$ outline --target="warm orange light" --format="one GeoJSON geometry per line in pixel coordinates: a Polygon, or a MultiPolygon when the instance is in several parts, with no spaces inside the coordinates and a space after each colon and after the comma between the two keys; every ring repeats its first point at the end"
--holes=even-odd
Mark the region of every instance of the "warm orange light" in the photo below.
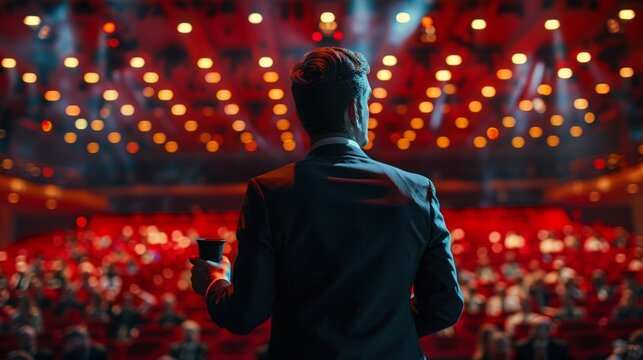
{"type": "Polygon", "coordinates": [[[104,129],[104,123],[102,120],[98,119],[95,119],[91,121],[90,126],[92,130],[96,131],[100,131],[104,129]]]}
{"type": "Polygon", "coordinates": [[[481,111],[482,109],[482,103],[479,101],[475,100],[470,102],[468,106],[470,111],[476,113],[481,111]]]}
{"type": "Polygon", "coordinates": [[[382,69],[377,72],[376,76],[379,80],[383,81],[387,81],[391,79],[392,77],[392,73],[390,70],[386,69],[382,69]]]}
{"type": "Polygon", "coordinates": [[[131,141],[133,142],[128,142],[127,146],[126,144],[126,149],[128,153],[133,154],[137,153],[139,150],[139,146],[137,142],[135,142],[131,141]]]}
{"type": "Polygon", "coordinates": [[[231,127],[232,125],[233,130],[240,132],[246,129],[246,125],[245,121],[241,120],[235,120],[234,122],[233,120],[231,127]]]}
{"type": "Polygon", "coordinates": [[[469,120],[465,117],[457,117],[455,120],[455,126],[460,129],[464,129],[468,127],[469,125],[469,120]]]}
{"type": "Polygon", "coordinates": [[[221,101],[226,101],[231,99],[232,95],[231,91],[226,89],[222,89],[218,91],[217,91],[215,96],[216,96],[217,99],[221,101]]]}
{"type": "Polygon", "coordinates": [[[120,142],[122,138],[120,133],[116,132],[112,132],[108,134],[108,141],[111,143],[115,144],[120,142]]]}
{"type": "Polygon", "coordinates": [[[130,116],[134,114],[135,110],[134,106],[130,104],[125,104],[121,106],[120,111],[122,115],[126,116],[130,116]]]}
{"type": "Polygon", "coordinates": [[[207,83],[219,83],[221,80],[221,74],[217,72],[209,72],[205,74],[204,78],[207,83]]]}
{"type": "Polygon", "coordinates": [[[516,53],[512,55],[512,62],[515,64],[523,64],[527,62],[527,56],[523,53],[516,53]]]}
{"type": "Polygon", "coordinates": [[[0,65],[5,68],[15,68],[17,64],[16,60],[13,58],[4,58],[0,61],[0,65]]]}
{"type": "Polygon", "coordinates": [[[19,194],[15,193],[11,192],[13,193],[9,193],[7,197],[7,201],[12,204],[15,204],[19,202],[20,198],[19,194]]]}
{"type": "Polygon", "coordinates": [[[273,64],[273,60],[271,57],[263,56],[265,57],[261,57],[258,62],[259,66],[263,68],[268,68],[272,66],[273,64]]]}
{"type": "Polygon", "coordinates": [[[142,120],[138,122],[138,127],[139,131],[143,132],[147,132],[151,130],[152,126],[152,125],[151,121],[147,120],[142,120]]]}
{"type": "Polygon", "coordinates": [[[284,96],[285,95],[283,90],[278,88],[273,88],[275,89],[270,89],[268,93],[268,97],[273,100],[279,100],[283,98],[284,96]]]}
{"type": "Polygon", "coordinates": [[[546,141],[549,147],[557,147],[560,143],[560,139],[558,136],[554,135],[551,135],[546,138],[546,141]]]}
{"type": "Polygon", "coordinates": [[[208,69],[212,67],[213,65],[213,60],[210,58],[204,57],[197,59],[197,66],[202,69],[208,69]]]}
{"type": "Polygon", "coordinates": [[[273,113],[276,115],[283,115],[287,113],[288,109],[286,105],[284,104],[275,104],[273,107],[273,113]]]}
{"type": "Polygon", "coordinates": [[[448,137],[444,136],[441,136],[436,139],[436,145],[440,148],[445,148],[449,147],[450,143],[450,141],[448,137]]]}
{"type": "Polygon", "coordinates": [[[112,22],[105,22],[102,27],[104,32],[109,34],[113,33],[116,29],[116,25],[112,22]]]}
{"type": "Polygon", "coordinates": [[[486,131],[486,133],[487,137],[491,140],[495,140],[498,138],[499,134],[499,130],[495,127],[489,127],[486,131]]]}
{"type": "Polygon", "coordinates": [[[58,101],[61,97],[61,95],[59,91],[53,90],[49,90],[44,93],[44,96],[45,100],[50,101],[58,101]]]}
{"type": "Polygon", "coordinates": [[[632,67],[621,67],[619,71],[619,75],[623,78],[629,78],[633,76],[634,72],[634,71],[632,67]]]}
{"type": "Polygon", "coordinates": [[[473,143],[476,148],[484,148],[487,144],[487,139],[484,137],[480,136],[476,136],[473,140],[473,143]]]}
{"type": "Polygon", "coordinates": [[[172,90],[168,89],[162,89],[158,91],[157,94],[158,99],[164,101],[168,101],[172,99],[174,95],[172,90]]]}
{"type": "Polygon", "coordinates": [[[280,135],[280,137],[281,141],[284,142],[289,141],[294,139],[294,135],[292,132],[286,131],[280,135]]]}
{"type": "Polygon", "coordinates": [[[560,26],[560,22],[556,19],[549,19],[545,21],[544,25],[545,29],[550,30],[554,30],[559,28],[560,26]]]}
{"type": "Polygon", "coordinates": [[[245,144],[246,143],[253,141],[253,137],[252,133],[248,132],[243,132],[240,136],[240,141],[245,144]]]}
{"type": "Polygon", "coordinates": [[[432,98],[438,98],[441,94],[442,92],[440,88],[438,87],[429,87],[428,89],[427,87],[426,93],[427,97],[432,98]]]}
{"type": "Polygon", "coordinates": [[[370,117],[368,123],[368,129],[373,129],[377,128],[378,124],[378,120],[375,118],[370,117]]]}
{"type": "Polygon", "coordinates": [[[148,86],[144,88],[142,92],[144,96],[149,98],[150,97],[154,96],[155,92],[154,88],[148,86]]]}
{"type": "Polygon", "coordinates": [[[580,63],[586,63],[590,61],[591,59],[591,54],[588,52],[579,52],[576,57],[577,61],[580,63]]]}
{"type": "Polygon", "coordinates": [[[176,116],[180,116],[185,115],[187,111],[187,107],[183,104],[176,104],[171,107],[171,113],[176,116]]]}
{"type": "Polygon", "coordinates": [[[65,109],[65,113],[70,116],[78,116],[80,113],[80,107],[76,105],[67,105],[65,109]]]}
{"type": "Polygon", "coordinates": [[[560,126],[564,123],[564,119],[562,116],[558,114],[555,114],[550,117],[550,124],[553,126],[560,126]]]}
{"type": "Polygon", "coordinates": [[[405,138],[409,140],[410,141],[414,141],[417,137],[417,135],[415,131],[411,130],[405,130],[403,133],[403,138],[405,138]]]}
{"type": "Polygon", "coordinates": [[[22,77],[23,82],[28,83],[35,83],[37,80],[37,76],[35,73],[27,72],[23,74],[22,77]]]}
{"type": "Polygon", "coordinates": [[[166,152],[170,153],[174,153],[177,152],[179,147],[177,142],[175,141],[169,141],[165,143],[165,148],[166,152]]]}
{"type": "Polygon", "coordinates": [[[569,131],[571,136],[574,137],[578,137],[582,136],[583,132],[583,131],[582,127],[575,125],[576,126],[572,126],[569,131]]]}
{"type": "Polygon", "coordinates": [[[525,139],[519,136],[515,136],[517,137],[513,137],[511,143],[512,141],[512,146],[516,148],[523,148],[525,144],[525,139]]]}
{"type": "Polygon", "coordinates": [[[263,18],[261,14],[257,13],[250,13],[248,17],[248,21],[252,24],[258,24],[262,22],[263,18]]]}
{"type": "Polygon", "coordinates": [[[153,135],[152,139],[155,144],[160,144],[158,145],[165,143],[167,139],[167,137],[164,133],[158,132],[153,135]]]}
{"type": "MultiPolygon", "coordinates": [[[[257,148],[257,144],[255,141],[251,141],[245,144],[244,145],[244,149],[245,147],[246,151],[251,152],[255,151],[257,148]]],[[[293,140],[293,146],[296,146],[296,143],[295,145],[293,140]]]]}
{"type": "Polygon", "coordinates": [[[44,132],[49,132],[53,129],[53,125],[51,121],[47,120],[43,120],[41,123],[41,130],[44,132]]]}
{"type": "Polygon", "coordinates": [[[508,69],[502,68],[504,69],[499,69],[496,73],[497,78],[501,80],[507,80],[512,78],[512,71],[509,69],[508,69]]]}
{"type": "Polygon", "coordinates": [[[119,95],[117,91],[117,90],[112,89],[108,89],[103,92],[103,96],[104,100],[109,101],[114,101],[118,99],[119,95]]]}
{"type": "Polygon", "coordinates": [[[159,76],[157,73],[153,72],[146,72],[145,74],[144,72],[143,78],[144,82],[149,83],[154,83],[158,82],[159,78],[159,76]]]}
{"type": "Polygon", "coordinates": [[[595,119],[595,114],[591,112],[586,112],[584,116],[584,121],[589,124],[594,123],[595,119]]]}
{"type": "Polygon", "coordinates": [[[542,84],[538,86],[537,89],[538,94],[546,96],[551,94],[552,92],[552,88],[550,85],[546,84],[542,84]]]}
{"type": "Polygon", "coordinates": [[[63,61],[64,66],[68,68],[74,68],[78,67],[79,63],[79,62],[78,58],[74,57],[66,57],[63,61]]]}
{"type": "Polygon", "coordinates": [[[537,126],[532,126],[529,130],[529,135],[533,138],[540,138],[543,134],[543,129],[537,126]]]}
{"type": "Polygon", "coordinates": [[[519,109],[523,111],[529,111],[533,110],[533,102],[530,100],[521,100],[518,105],[519,109]]]}
{"type": "Polygon", "coordinates": [[[191,24],[187,22],[182,22],[177,25],[177,30],[178,32],[183,34],[187,34],[191,32],[193,28],[191,24]]]}
{"type": "Polygon", "coordinates": [[[425,113],[430,113],[433,111],[434,107],[434,106],[431,102],[427,101],[424,101],[420,103],[418,107],[420,112],[425,113]]]}
{"type": "Polygon", "coordinates": [[[287,119],[279,119],[276,124],[277,129],[284,131],[290,128],[290,121],[287,119]]]}
{"type": "Polygon", "coordinates": [[[461,64],[462,63],[462,59],[460,55],[452,54],[453,55],[448,55],[445,60],[446,63],[451,66],[456,66],[461,64]]]}
{"type": "Polygon", "coordinates": [[[130,60],[130,66],[134,68],[142,68],[145,64],[145,60],[141,57],[132,57],[130,60]]]}
{"type": "Polygon", "coordinates": [[[510,116],[505,116],[504,118],[503,116],[502,122],[503,126],[507,128],[511,128],[515,127],[516,123],[516,119],[514,117],[510,116]]]}
{"type": "Polygon", "coordinates": [[[393,55],[387,55],[383,57],[382,62],[384,65],[389,66],[393,66],[397,64],[397,58],[393,55]]]}
{"type": "Polygon", "coordinates": [[[445,94],[451,95],[456,93],[457,87],[453,84],[446,84],[443,89],[445,94]]]}
{"type": "Polygon", "coordinates": [[[572,78],[570,77],[573,75],[573,71],[570,68],[564,67],[562,68],[560,68],[557,73],[559,78],[564,79],[572,78]]]}
{"type": "Polygon", "coordinates": [[[198,123],[194,120],[187,120],[184,124],[184,129],[189,132],[193,132],[197,130],[198,128],[198,123]]]}
{"type": "Polygon", "coordinates": [[[239,111],[240,110],[238,105],[233,103],[229,103],[224,106],[224,113],[228,115],[236,115],[239,111]]]}
{"type": "Polygon", "coordinates": [[[383,109],[383,105],[381,103],[377,102],[373,102],[369,104],[369,112],[373,114],[377,114],[381,113],[383,109]]]}
{"type": "Polygon", "coordinates": [[[387,90],[381,87],[377,87],[372,89],[372,96],[378,99],[381,99],[386,98],[387,94],[387,90]]]}
{"type": "Polygon", "coordinates": [[[436,80],[441,81],[448,81],[451,79],[452,75],[450,71],[448,70],[438,70],[435,74],[435,76],[436,80]]]}
{"type": "Polygon", "coordinates": [[[405,150],[409,148],[410,147],[410,143],[409,139],[403,138],[399,138],[396,143],[397,147],[401,150],[405,150]]]}
{"type": "Polygon", "coordinates": [[[94,142],[89,142],[91,143],[88,143],[86,148],[88,153],[93,154],[94,154],[98,153],[100,149],[100,145],[98,143],[94,142]]]}
{"type": "Polygon", "coordinates": [[[63,138],[66,143],[71,144],[76,142],[77,140],[77,136],[75,133],[71,132],[66,132],[68,133],[65,133],[63,138]]]}
{"type": "Polygon", "coordinates": [[[485,20],[483,19],[474,19],[471,23],[471,28],[475,30],[481,30],[486,28],[487,24],[485,20]]]}
{"type": "Polygon", "coordinates": [[[279,76],[277,72],[270,71],[263,74],[263,80],[268,83],[273,83],[278,81],[279,80],[279,76]]]}
{"type": "Polygon", "coordinates": [[[420,129],[424,127],[424,121],[422,118],[416,117],[411,119],[410,124],[411,128],[415,129],[416,130],[420,129]]]}
{"type": "Polygon", "coordinates": [[[485,97],[490,98],[494,96],[495,96],[496,92],[495,88],[492,86],[484,86],[481,90],[481,94],[485,97]]]}
{"type": "Polygon", "coordinates": [[[219,143],[217,141],[211,140],[206,142],[206,150],[209,152],[214,152],[218,151],[219,147],[219,143]]]}
{"type": "Polygon", "coordinates": [[[587,99],[583,98],[579,98],[575,99],[573,104],[575,108],[581,110],[585,109],[589,106],[588,101],[587,99]]]}
{"type": "Polygon", "coordinates": [[[610,86],[606,83],[599,83],[595,85],[595,90],[597,94],[606,94],[610,92],[610,86]]]}

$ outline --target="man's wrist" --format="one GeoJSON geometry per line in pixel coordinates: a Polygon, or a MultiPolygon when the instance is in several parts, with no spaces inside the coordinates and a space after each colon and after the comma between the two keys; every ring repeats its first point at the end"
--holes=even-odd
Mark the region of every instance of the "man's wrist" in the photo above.
{"type": "Polygon", "coordinates": [[[206,300],[211,291],[225,287],[231,284],[227,279],[223,278],[218,278],[211,281],[211,282],[206,289],[203,295],[206,300]]]}

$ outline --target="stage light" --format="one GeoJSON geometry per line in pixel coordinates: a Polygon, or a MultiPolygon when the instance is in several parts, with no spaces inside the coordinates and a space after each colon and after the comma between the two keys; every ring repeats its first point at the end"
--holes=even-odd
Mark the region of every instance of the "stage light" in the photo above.
{"type": "Polygon", "coordinates": [[[383,105],[381,103],[377,102],[373,102],[369,104],[369,112],[373,114],[377,114],[381,113],[383,109],[383,105]]]}
{"type": "Polygon", "coordinates": [[[427,97],[432,98],[437,98],[441,95],[441,91],[439,87],[429,87],[428,89],[427,87],[426,93],[427,97]]]}
{"type": "Polygon", "coordinates": [[[231,99],[232,95],[231,91],[226,89],[220,89],[222,90],[218,90],[215,95],[218,100],[222,101],[226,101],[231,99]]]}
{"type": "Polygon", "coordinates": [[[621,67],[619,71],[619,75],[623,78],[629,78],[633,76],[634,72],[632,67],[621,67]]]}
{"type": "Polygon", "coordinates": [[[453,84],[446,84],[443,88],[445,94],[451,95],[456,93],[457,87],[453,84]]]}
{"type": "Polygon", "coordinates": [[[15,59],[11,58],[3,58],[0,64],[5,68],[15,68],[17,63],[15,59]]]}
{"type": "Polygon", "coordinates": [[[113,144],[119,143],[121,140],[121,134],[117,132],[110,132],[107,137],[109,142],[113,144]]]}
{"type": "Polygon", "coordinates": [[[619,11],[618,16],[620,19],[625,20],[630,20],[634,18],[636,14],[635,14],[634,10],[628,9],[623,9],[619,11]]]}
{"type": "Polygon", "coordinates": [[[252,133],[248,132],[243,132],[240,136],[240,141],[245,144],[250,142],[253,141],[253,137],[252,133]]]}
{"type": "Polygon", "coordinates": [[[569,131],[571,136],[574,137],[578,137],[582,136],[583,132],[583,131],[582,127],[575,125],[577,126],[572,126],[569,131]]]}
{"type": "Polygon", "coordinates": [[[510,116],[504,116],[502,120],[502,125],[507,128],[511,128],[515,127],[516,123],[516,119],[514,117],[510,116]]]}
{"type": "Polygon", "coordinates": [[[268,83],[273,83],[278,81],[279,80],[279,76],[277,72],[274,72],[270,71],[263,74],[263,80],[268,83]]]}
{"type": "Polygon", "coordinates": [[[546,142],[548,146],[553,147],[557,147],[560,143],[560,139],[558,136],[554,135],[551,135],[546,138],[546,142]]]}
{"type": "Polygon", "coordinates": [[[20,198],[19,194],[15,193],[11,192],[13,193],[9,193],[7,197],[7,201],[12,204],[15,204],[19,202],[20,198]]]}
{"type": "Polygon", "coordinates": [[[286,105],[284,104],[277,104],[273,106],[273,113],[276,115],[283,115],[287,113],[288,109],[286,105]]]}
{"type": "Polygon", "coordinates": [[[579,52],[576,57],[577,61],[580,63],[586,63],[590,61],[591,60],[591,56],[590,53],[586,52],[579,52]]]}
{"type": "Polygon", "coordinates": [[[197,66],[202,69],[208,69],[212,67],[213,65],[213,60],[210,58],[204,57],[197,59],[197,66]]]}
{"type": "Polygon", "coordinates": [[[70,116],[78,116],[80,113],[80,107],[77,105],[67,105],[65,109],[65,113],[70,116]]]}
{"type": "Polygon", "coordinates": [[[273,61],[272,58],[268,57],[261,57],[258,62],[259,66],[263,68],[268,68],[272,66],[273,65],[273,61]]]}
{"type": "Polygon", "coordinates": [[[83,130],[87,128],[88,127],[88,123],[86,119],[82,118],[78,118],[75,122],[74,124],[77,129],[79,130],[83,130]]]}
{"type": "Polygon", "coordinates": [[[435,76],[436,80],[441,81],[448,81],[451,79],[452,75],[450,71],[448,70],[438,70],[435,74],[435,76]]]}
{"type": "Polygon", "coordinates": [[[90,122],[90,126],[92,130],[97,131],[102,131],[104,128],[104,122],[101,120],[99,119],[95,119],[90,122]]]}
{"type": "Polygon", "coordinates": [[[63,138],[66,143],[71,144],[75,143],[77,140],[77,136],[75,133],[71,132],[68,132],[64,134],[63,138]]]}
{"type": "Polygon", "coordinates": [[[487,145],[487,141],[485,137],[480,136],[476,136],[473,140],[473,145],[477,148],[483,148],[487,145]]]}
{"type": "Polygon", "coordinates": [[[469,125],[469,121],[467,118],[463,117],[457,117],[455,120],[455,126],[460,129],[464,129],[468,127],[469,125]]]}
{"type": "Polygon", "coordinates": [[[59,91],[53,90],[49,90],[45,92],[44,95],[45,100],[53,102],[54,101],[58,101],[61,97],[61,95],[59,91]]]}
{"type": "Polygon", "coordinates": [[[86,83],[97,83],[100,79],[100,77],[98,73],[92,72],[88,72],[84,74],[83,79],[86,83]]]}
{"type": "Polygon", "coordinates": [[[137,126],[140,132],[148,132],[151,130],[152,126],[152,125],[151,121],[147,120],[143,120],[139,121],[137,126]]]}
{"type": "Polygon", "coordinates": [[[399,150],[405,150],[409,149],[410,145],[410,140],[405,138],[401,138],[399,139],[398,139],[396,144],[399,150]]]}
{"type": "Polygon", "coordinates": [[[550,85],[546,84],[542,84],[537,87],[537,93],[541,95],[546,96],[550,95],[552,92],[552,88],[550,85]]]}
{"type": "Polygon", "coordinates": [[[145,64],[145,60],[141,57],[132,57],[130,60],[130,66],[134,68],[142,68],[145,64]]]}
{"type": "Polygon", "coordinates": [[[545,21],[544,25],[545,29],[550,30],[554,30],[559,28],[560,27],[560,23],[559,20],[555,19],[549,19],[545,21]]]}
{"type": "Polygon", "coordinates": [[[219,150],[219,144],[217,141],[211,140],[206,142],[206,150],[209,152],[215,152],[219,150]]]}
{"type": "Polygon", "coordinates": [[[515,137],[513,137],[511,141],[513,147],[516,148],[523,148],[525,144],[525,140],[523,137],[517,136],[515,137]]]}
{"type": "Polygon", "coordinates": [[[296,148],[296,144],[295,141],[291,140],[287,140],[289,141],[284,141],[282,145],[283,149],[287,151],[292,151],[296,148]]]}
{"type": "Polygon", "coordinates": [[[312,37],[313,41],[318,42],[322,40],[323,38],[323,34],[321,32],[317,31],[315,31],[314,33],[313,31],[312,37]]]}
{"type": "Polygon", "coordinates": [[[204,132],[205,133],[201,133],[199,137],[200,141],[205,144],[206,143],[212,139],[212,135],[210,133],[204,132]]]}
{"type": "Polygon", "coordinates": [[[96,142],[91,142],[87,144],[86,148],[88,153],[93,154],[95,154],[99,152],[100,150],[100,145],[96,142]]]}
{"type": "Polygon", "coordinates": [[[460,55],[448,55],[445,60],[446,63],[451,66],[456,66],[461,64],[462,63],[462,59],[460,55]]]}
{"type": "Polygon", "coordinates": [[[600,83],[595,85],[595,92],[598,94],[606,94],[610,92],[610,86],[606,83],[600,83]]]}
{"type": "Polygon", "coordinates": [[[177,25],[177,30],[178,32],[183,34],[187,34],[191,32],[193,28],[191,24],[186,22],[182,22],[177,25]]]}
{"type": "Polygon", "coordinates": [[[336,17],[335,16],[332,12],[323,12],[320,16],[320,21],[324,23],[330,23],[334,22],[336,17]]]}
{"type": "Polygon", "coordinates": [[[22,78],[23,82],[28,83],[35,83],[37,80],[37,76],[35,73],[27,72],[22,75],[22,78]]]}
{"type": "Polygon", "coordinates": [[[564,123],[564,119],[562,116],[558,114],[555,114],[550,117],[550,124],[553,126],[560,126],[564,123]]]}
{"type": "Polygon", "coordinates": [[[434,106],[431,102],[427,101],[424,101],[420,103],[418,107],[420,112],[425,113],[430,113],[433,111],[434,107],[434,106]]]}
{"type": "Polygon", "coordinates": [[[293,133],[289,131],[284,131],[280,136],[281,141],[284,142],[289,141],[294,139],[294,135],[293,133]]]}
{"type": "Polygon", "coordinates": [[[543,134],[543,129],[537,126],[532,126],[529,130],[529,135],[533,138],[540,138],[543,134]]]}
{"type": "Polygon", "coordinates": [[[204,78],[207,83],[219,83],[221,79],[221,77],[220,73],[216,72],[209,72],[205,74],[204,78]]]}
{"type": "Polygon", "coordinates": [[[533,109],[537,112],[542,114],[543,113],[547,110],[547,107],[545,103],[541,98],[537,97],[532,100],[533,109]]]}
{"type": "Polygon", "coordinates": [[[114,33],[116,29],[116,25],[112,22],[105,22],[102,27],[102,28],[104,32],[109,34],[114,33]]]}
{"type": "Polygon", "coordinates": [[[387,90],[381,87],[377,87],[372,89],[372,95],[374,98],[381,99],[386,98],[387,94],[387,90]]]}
{"type": "Polygon", "coordinates": [[[14,164],[12,159],[7,158],[2,161],[2,168],[6,170],[8,170],[12,169],[14,164]]]}
{"type": "Polygon", "coordinates": [[[376,76],[379,80],[383,81],[387,81],[391,79],[392,77],[392,73],[390,70],[386,69],[383,69],[378,71],[376,76]]]}
{"type": "Polygon", "coordinates": [[[384,65],[389,66],[393,66],[397,64],[397,59],[395,56],[391,55],[387,55],[383,57],[382,62],[384,65]]]}
{"type": "Polygon", "coordinates": [[[240,110],[238,105],[233,103],[229,103],[231,104],[226,104],[224,107],[224,113],[227,115],[236,115],[239,111],[240,110]]]}
{"type": "Polygon", "coordinates": [[[285,119],[279,119],[276,124],[277,129],[284,131],[290,128],[290,122],[289,120],[284,118],[285,119]]]}
{"type": "Polygon", "coordinates": [[[499,134],[499,130],[495,127],[489,127],[486,131],[486,133],[487,137],[491,140],[495,140],[498,138],[499,134]]]}
{"type": "Polygon", "coordinates": [[[134,114],[135,110],[134,106],[130,104],[125,104],[120,107],[120,111],[122,115],[126,116],[130,116],[134,114]]]}
{"type": "Polygon", "coordinates": [[[421,118],[417,117],[410,119],[410,125],[412,129],[418,130],[424,127],[424,120],[421,118]]]}
{"type": "Polygon", "coordinates": [[[52,130],[53,126],[52,122],[48,120],[43,120],[41,123],[41,130],[44,132],[49,132],[52,130]]]}
{"type": "Polygon", "coordinates": [[[152,139],[155,144],[162,144],[166,142],[167,138],[165,134],[161,132],[154,133],[152,139]]]}
{"type": "Polygon", "coordinates": [[[406,12],[400,12],[396,14],[396,21],[399,23],[406,23],[410,22],[411,18],[410,14],[406,12]]]}
{"type": "Polygon", "coordinates": [[[117,91],[113,89],[108,89],[103,92],[103,99],[107,101],[113,101],[117,99],[118,99],[119,95],[117,91]]]}
{"type": "Polygon", "coordinates": [[[512,63],[517,64],[525,64],[527,61],[527,56],[523,53],[516,53],[512,55],[512,63]]]}
{"type": "Polygon", "coordinates": [[[445,148],[449,147],[450,143],[450,141],[448,137],[444,136],[441,136],[436,139],[436,145],[440,148],[445,148]]]}
{"type": "Polygon", "coordinates": [[[233,130],[240,132],[246,129],[246,123],[242,120],[234,120],[231,125],[233,130]]]}
{"type": "Polygon", "coordinates": [[[179,147],[177,142],[175,141],[169,141],[164,144],[166,152],[170,153],[174,153],[177,152],[179,147]]]}
{"type": "Polygon", "coordinates": [[[471,23],[471,28],[475,30],[481,30],[486,28],[487,24],[485,20],[483,19],[474,19],[471,23]]]}
{"type": "MultiPolygon", "coordinates": [[[[256,150],[257,148],[257,144],[254,140],[244,144],[245,151],[252,152],[256,150]]],[[[290,147],[294,150],[295,146],[296,148],[296,144],[293,140],[290,145],[290,147]]]]}
{"type": "Polygon", "coordinates": [[[155,92],[154,88],[148,86],[144,88],[143,87],[142,93],[145,97],[149,98],[153,96],[154,96],[155,92]]]}
{"type": "Polygon", "coordinates": [[[588,100],[583,98],[578,98],[574,100],[573,104],[576,109],[582,110],[587,108],[588,106],[588,100]]]}
{"type": "Polygon", "coordinates": [[[378,124],[378,122],[376,118],[370,117],[368,123],[368,129],[373,129],[377,128],[378,124]]]}
{"type": "Polygon", "coordinates": [[[499,69],[496,73],[497,78],[501,80],[507,80],[512,78],[512,72],[510,69],[506,69],[502,68],[504,69],[499,69]]]}
{"type": "Polygon", "coordinates": [[[522,111],[529,111],[533,110],[533,105],[532,101],[528,100],[521,100],[518,105],[519,109],[522,111]]]}
{"type": "Polygon", "coordinates": [[[187,111],[187,107],[183,104],[176,104],[171,107],[171,113],[176,116],[180,116],[185,115],[187,111]]]}
{"type": "Polygon", "coordinates": [[[99,113],[101,117],[105,118],[109,117],[110,113],[110,108],[105,106],[100,109],[99,113]]]}
{"type": "Polygon", "coordinates": [[[41,18],[38,16],[33,15],[29,15],[24,17],[23,22],[26,25],[30,27],[35,27],[41,24],[41,18]]]}
{"type": "Polygon", "coordinates": [[[74,68],[78,67],[79,63],[79,60],[75,57],[66,57],[63,62],[65,67],[70,68],[74,68]]]}
{"type": "Polygon", "coordinates": [[[631,183],[626,186],[626,192],[630,194],[636,194],[639,190],[639,185],[635,183],[631,183]]]}
{"type": "Polygon", "coordinates": [[[495,96],[496,92],[495,88],[492,86],[484,86],[481,90],[481,94],[485,97],[490,98],[494,96],[495,96]]]}
{"type": "Polygon", "coordinates": [[[143,80],[147,83],[154,83],[158,82],[159,78],[159,76],[157,73],[153,72],[145,72],[143,76],[143,80]]]}
{"type": "Polygon", "coordinates": [[[572,70],[570,68],[564,67],[562,68],[560,68],[557,73],[559,78],[563,79],[567,79],[571,77],[573,74],[572,70]]]}
{"type": "Polygon", "coordinates": [[[595,114],[592,112],[586,112],[584,116],[584,120],[587,124],[591,124],[595,122],[595,114]]]}
{"type": "Polygon", "coordinates": [[[433,25],[433,20],[432,18],[428,16],[423,16],[421,20],[421,25],[424,27],[429,27],[429,26],[433,25]]]}
{"type": "Polygon", "coordinates": [[[273,88],[275,89],[270,89],[268,93],[268,97],[273,100],[279,100],[283,98],[284,96],[285,95],[283,90],[278,88],[273,88]]]}
{"type": "Polygon", "coordinates": [[[468,107],[470,111],[476,113],[481,111],[482,109],[482,103],[479,101],[475,100],[470,102],[469,101],[468,107]]]}
{"type": "Polygon", "coordinates": [[[254,24],[258,24],[262,22],[263,20],[262,14],[254,12],[256,13],[250,13],[248,17],[248,19],[249,23],[254,24]]]}
{"type": "Polygon", "coordinates": [[[160,100],[164,101],[168,101],[172,99],[173,97],[173,91],[169,89],[162,89],[157,92],[157,98],[160,100]]]}

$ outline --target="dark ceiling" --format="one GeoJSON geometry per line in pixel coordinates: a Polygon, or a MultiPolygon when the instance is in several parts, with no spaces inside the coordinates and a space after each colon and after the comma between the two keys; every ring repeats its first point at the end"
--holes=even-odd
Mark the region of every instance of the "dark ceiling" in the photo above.
{"type": "Polygon", "coordinates": [[[306,155],[307,139],[297,120],[289,88],[289,69],[306,51],[319,46],[342,46],[363,52],[371,64],[370,82],[373,89],[381,88],[371,100],[372,140],[370,156],[439,179],[573,179],[591,177],[642,161],[641,131],[643,51],[643,4],[639,1],[501,1],[365,1],[7,1],[0,2],[0,147],[1,173],[64,186],[97,188],[137,184],[177,184],[238,182],[306,155]],[[544,25],[548,19],[558,20],[559,28],[547,31],[544,25]],[[333,12],[334,22],[320,22],[323,12],[333,12]],[[460,64],[448,65],[447,56],[459,54],[460,64]],[[254,24],[248,20],[251,13],[261,14],[262,22],[254,24]],[[510,79],[499,79],[500,68],[512,71],[510,79]],[[396,65],[384,65],[384,56],[395,55],[396,65]],[[85,82],[87,72],[98,74],[98,82],[85,82]],[[189,33],[178,32],[180,22],[192,25],[189,33]],[[475,18],[486,21],[484,29],[473,29],[475,18]],[[381,80],[380,70],[390,70],[391,80],[381,80]],[[515,53],[525,54],[526,62],[522,65],[515,53]],[[592,58],[584,63],[582,51],[592,58]],[[172,99],[162,100],[169,90],[172,99]],[[269,83],[271,73],[279,79],[269,83]]]}

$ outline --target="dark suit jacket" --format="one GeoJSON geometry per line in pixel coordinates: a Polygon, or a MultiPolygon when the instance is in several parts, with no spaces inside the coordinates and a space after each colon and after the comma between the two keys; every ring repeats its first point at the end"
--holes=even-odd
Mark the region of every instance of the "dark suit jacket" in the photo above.
{"type": "MultiPolygon", "coordinates": [[[[559,340],[555,339],[549,339],[547,346],[547,360],[565,360],[572,359],[568,353],[568,349],[567,344],[559,340]]],[[[534,344],[533,339],[526,339],[521,341],[516,344],[516,358],[523,360],[530,360],[534,359],[534,344]]]]}
{"type": "Polygon", "coordinates": [[[197,343],[194,349],[190,349],[190,344],[183,342],[177,342],[179,343],[172,344],[170,348],[170,356],[175,359],[180,360],[193,360],[206,359],[208,355],[209,349],[205,344],[201,343],[197,343]]]}
{"type": "Polygon", "coordinates": [[[450,236],[440,211],[434,187],[426,177],[406,172],[371,159],[360,149],[342,144],[327,144],[312,150],[306,158],[250,180],[237,229],[238,253],[232,274],[232,285],[209,292],[206,301],[213,321],[235,333],[247,334],[272,315],[272,325],[269,349],[270,359],[419,359],[423,356],[417,338],[453,325],[461,314],[463,303],[450,246],[450,236]],[[413,314],[409,305],[409,296],[413,285],[419,313],[413,314]]]}

